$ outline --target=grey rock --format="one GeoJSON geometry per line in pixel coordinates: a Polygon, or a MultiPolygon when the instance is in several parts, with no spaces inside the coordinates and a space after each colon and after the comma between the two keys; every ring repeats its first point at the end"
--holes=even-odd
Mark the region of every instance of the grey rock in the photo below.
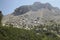
{"type": "Polygon", "coordinates": [[[19,28],[33,28],[35,26],[42,24],[44,24],[48,21],[49,23],[50,20],[54,20],[54,21],[59,22],[60,21],[60,9],[56,7],[54,7],[48,3],[43,4],[45,3],[36,2],[32,5],[25,5],[18,8],[16,8],[16,10],[11,14],[7,15],[3,17],[2,22],[3,26],[5,24],[12,24],[15,28],[15,26],[19,28]],[[32,25],[33,27],[31,27],[32,25]],[[59,20],[59,21],[58,21],[58,20],[59,20]]]}

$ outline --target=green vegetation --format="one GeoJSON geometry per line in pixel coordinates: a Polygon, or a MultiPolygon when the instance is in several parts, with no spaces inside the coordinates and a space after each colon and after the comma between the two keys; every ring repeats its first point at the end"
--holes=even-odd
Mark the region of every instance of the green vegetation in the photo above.
{"type": "Polygon", "coordinates": [[[3,16],[2,11],[0,11],[0,26],[1,24],[1,20],[3,16]]]}
{"type": "Polygon", "coordinates": [[[11,27],[7,27],[3,26],[5,27],[1,26],[0,27],[0,40],[60,40],[60,38],[55,35],[55,34],[47,32],[48,33],[42,32],[37,33],[34,29],[32,30],[28,30],[22,29],[11,27]],[[51,37],[51,35],[52,35],[52,36],[51,37]]]}

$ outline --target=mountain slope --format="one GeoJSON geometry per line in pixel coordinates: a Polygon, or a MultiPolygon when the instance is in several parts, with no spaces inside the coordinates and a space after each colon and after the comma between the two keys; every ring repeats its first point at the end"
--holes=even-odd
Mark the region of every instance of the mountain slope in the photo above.
{"type": "Polygon", "coordinates": [[[34,28],[30,26],[36,26],[41,24],[45,24],[48,20],[48,22],[52,20],[56,21],[54,22],[59,22],[60,24],[60,9],[56,7],[54,7],[48,3],[43,4],[45,3],[35,2],[34,4],[30,5],[25,5],[18,8],[16,8],[16,10],[11,14],[4,16],[2,20],[2,24],[5,25],[9,25],[10,24],[14,26],[15,27],[22,28],[24,28],[25,25],[25,28],[34,28]],[[19,26],[20,26],[21,27],[19,27],[19,26]]]}

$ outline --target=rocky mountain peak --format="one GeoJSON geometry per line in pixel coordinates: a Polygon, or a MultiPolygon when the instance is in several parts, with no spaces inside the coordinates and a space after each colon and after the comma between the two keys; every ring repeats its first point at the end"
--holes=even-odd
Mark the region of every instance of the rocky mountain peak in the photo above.
{"type": "Polygon", "coordinates": [[[38,2],[34,2],[33,5],[41,5],[43,3],[38,2]]]}
{"type": "Polygon", "coordinates": [[[36,2],[34,3],[32,4],[34,5],[27,5],[21,6],[14,11],[13,14],[14,15],[20,15],[26,13],[28,13],[26,12],[33,10],[31,11],[36,11],[42,9],[43,8],[52,9],[53,8],[49,3],[45,3],[44,5],[44,3],[36,2]]]}
{"type": "Polygon", "coordinates": [[[47,6],[51,6],[51,4],[47,3],[44,4],[47,6]]]}
{"type": "Polygon", "coordinates": [[[18,7],[20,8],[16,8],[16,10],[10,15],[4,16],[2,20],[2,24],[12,24],[14,26],[20,27],[20,26],[24,27],[22,26],[28,26],[29,27],[30,25],[30,28],[32,24],[33,26],[43,24],[47,22],[47,21],[50,22],[48,21],[53,20],[57,22],[57,21],[60,22],[60,9],[57,8],[52,6],[52,5],[48,3],[44,3],[36,2],[34,4],[30,5],[25,5],[18,7]]]}

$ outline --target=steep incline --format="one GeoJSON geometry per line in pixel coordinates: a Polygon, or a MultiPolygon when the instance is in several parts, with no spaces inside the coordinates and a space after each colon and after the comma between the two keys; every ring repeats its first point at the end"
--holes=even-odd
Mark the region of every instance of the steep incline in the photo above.
{"type": "Polygon", "coordinates": [[[46,23],[48,20],[48,22],[52,20],[56,21],[54,22],[59,22],[60,24],[60,9],[56,7],[54,7],[48,3],[43,4],[45,3],[36,2],[32,5],[25,5],[18,8],[16,8],[16,10],[11,14],[7,15],[3,17],[2,22],[3,25],[7,25],[12,24],[15,28],[15,26],[20,28],[24,27],[25,25],[26,27],[25,26],[26,29],[29,25],[29,29],[33,24],[33,26],[37,26],[37,25],[46,23]],[[21,27],[19,27],[19,26],[20,26],[21,27]]]}

